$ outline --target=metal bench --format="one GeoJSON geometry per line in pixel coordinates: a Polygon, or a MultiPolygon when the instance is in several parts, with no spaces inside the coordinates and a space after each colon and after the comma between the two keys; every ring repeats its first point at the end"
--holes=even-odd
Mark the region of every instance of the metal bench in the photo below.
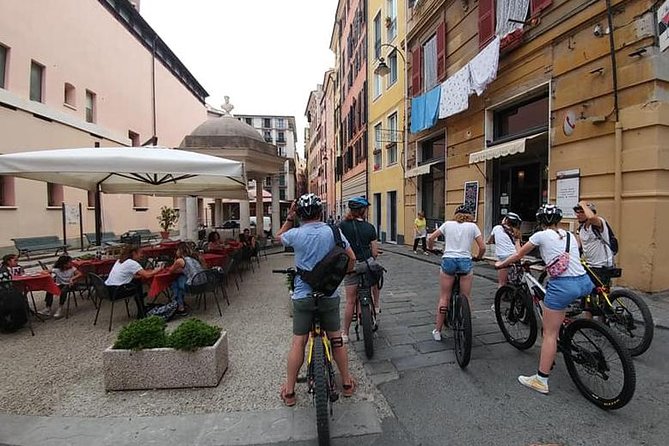
{"type": "Polygon", "coordinates": [[[130,234],[136,234],[140,236],[141,238],[141,244],[147,244],[150,242],[159,238],[159,234],[154,233],[147,229],[134,229],[127,232],[130,234]]]}
{"type": "Polygon", "coordinates": [[[26,254],[27,258],[30,259],[30,253],[54,250],[56,257],[61,250],[65,253],[70,245],[66,244],[56,236],[41,236],[39,237],[13,238],[12,240],[15,246],[18,251],[19,255],[26,254]]]}
{"type": "MultiPolygon", "coordinates": [[[[113,232],[101,232],[101,246],[115,246],[120,244],[119,237],[113,232]]],[[[92,246],[96,246],[96,233],[85,233],[84,235],[87,241],[88,245],[85,250],[89,250],[92,246]]]]}

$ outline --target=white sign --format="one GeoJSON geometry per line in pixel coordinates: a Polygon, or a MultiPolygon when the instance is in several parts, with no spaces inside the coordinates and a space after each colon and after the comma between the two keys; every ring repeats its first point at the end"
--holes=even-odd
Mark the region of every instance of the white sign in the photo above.
{"type": "Polygon", "coordinates": [[[579,200],[580,184],[580,169],[570,169],[572,170],[560,171],[557,172],[556,202],[556,206],[562,210],[564,217],[571,218],[575,218],[573,207],[577,205],[579,200]]]}
{"type": "Polygon", "coordinates": [[[79,223],[79,206],[65,205],[65,209],[66,221],[68,225],[78,225],[79,223]]]}
{"type": "Polygon", "coordinates": [[[659,7],[658,12],[658,25],[659,43],[660,51],[665,51],[669,46],[669,0],[667,0],[659,7]]]}

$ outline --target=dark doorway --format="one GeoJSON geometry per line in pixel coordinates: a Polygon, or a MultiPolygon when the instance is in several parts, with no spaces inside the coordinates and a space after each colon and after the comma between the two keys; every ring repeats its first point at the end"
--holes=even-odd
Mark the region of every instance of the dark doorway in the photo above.
{"type": "Polygon", "coordinates": [[[393,242],[397,242],[397,191],[388,192],[389,220],[389,239],[393,242]]]}

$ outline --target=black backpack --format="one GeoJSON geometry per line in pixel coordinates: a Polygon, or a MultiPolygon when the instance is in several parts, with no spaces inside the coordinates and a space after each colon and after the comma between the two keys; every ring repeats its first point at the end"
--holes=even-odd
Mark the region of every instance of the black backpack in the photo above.
{"type": "Polygon", "coordinates": [[[26,302],[24,297],[21,292],[10,286],[0,284],[0,332],[9,333],[17,331],[27,323],[26,302]]]}
{"type": "Polygon", "coordinates": [[[309,271],[297,268],[297,271],[303,281],[310,285],[313,291],[321,293],[326,296],[332,295],[342,282],[348,270],[349,261],[349,257],[346,251],[344,242],[342,240],[340,231],[333,225],[329,224],[333,234],[335,242],[334,248],[309,271]]]}
{"type": "Polygon", "coordinates": [[[608,230],[609,238],[608,242],[603,238],[600,231],[594,226],[591,227],[596,237],[609,247],[614,255],[618,254],[619,246],[619,242],[607,220],[602,219],[606,225],[608,230]]]}

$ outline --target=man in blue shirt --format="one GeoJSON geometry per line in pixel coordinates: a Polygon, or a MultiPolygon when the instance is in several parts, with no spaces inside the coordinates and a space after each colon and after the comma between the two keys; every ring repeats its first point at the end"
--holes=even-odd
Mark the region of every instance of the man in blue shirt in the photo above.
{"type": "MultiPolygon", "coordinates": [[[[314,194],[307,194],[302,196],[291,206],[287,219],[277,234],[278,238],[284,246],[293,248],[295,253],[295,264],[298,269],[309,271],[334,248],[335,242],[331,228],[321,221],[322,213],[322,203],[319,197],[314,194]],[[300,218],[301,226],[297,228],[292,227],[296,213],[300,218]]],[[[287,376],[286,381],[281,390],[281,398],[287,406],[293,406],[296,402],[294,389],[298,373],[303,363],[305,347],[311,327],[315,302],[311,296],[312,288],[298,276],[295,279],[295,287],[293,297],[293,340],[288,357],[287,376]]],[[[318,303],[320,325],[326,332],[333,348],[333,355],[342,378],[344,397],[353,396],[356,384],[349,374],[347,350],[342,341],[340,330],[339,296],[336,291],[333,295],[322,298],[318,303]]],[[[342,235],[349,258],[349,271],[353,268],[355,256],[348,242],[342,235]]]]}

